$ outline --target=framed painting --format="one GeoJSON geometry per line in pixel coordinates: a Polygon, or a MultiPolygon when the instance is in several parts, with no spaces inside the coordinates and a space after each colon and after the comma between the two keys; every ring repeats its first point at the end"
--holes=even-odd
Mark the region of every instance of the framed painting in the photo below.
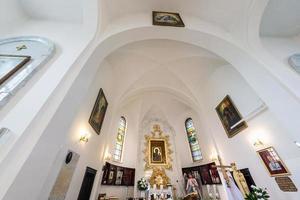
{"type": "Polygon", "coordinates": [[[150,152],[150,158],[151,164],[157,164],[162,165],[166,164],[166,157],[165,140],[155,139],[151,140],[150,141],[150,148],[149,146],[150,152]]]}
{"type": "Polygon", "coordinates": [[[154,11],[152,13],[153,21],[153,25],[164,26],[184,27],[185,26],[179,14],[179,13],[166,12],[154,11]]]}
{"type": "Polygon", "coordinates": [[[226,132],[228,137],[231,138],[235,136],[237,134],[248,127],[247,123],[244,121],[242,121],[243,118],[234,104],[229,95],[227,95],[216,108],[216,111],[226,132]]]}
{"type": "Polygon", "coordinates": [[[209,185],[222,184],[221,179],[218,172],[216,167],[214,166],[217,165],[213,162],[205,165],[202,165],[198,168],[200,168],[200,172],[201,180],[203,185],[209,185]]]}
{"type": "Polygon", "coordinates": [[[125,186],[134,186],[135,178],[135,169],[133,168],[128,168],[114,165],[107,162],[106,163],[103,168],[103,174],[102,178],[101,185],[106,185],[125,186]]]}
{"type": "Polygon", "coordinates": [[[162,167],[166,169],[171,170],[172,168],[172,162],[173,160],[171,155],[173,152],[171,149],[171,145],[169,142],[169,135],[163,133],[163,132],[158,124],[154,124],[153,126],[153,130],[151,131],[151,135],[145,135],[145,147],[144,151],[145,170],[153,169],[157,167],[162,167]]]}
{"type": "Polygon", "coordinates": [[[30,56],[14,55],[1,55],[0,53],[0,85],[2,84],[12,76],[28,62],[29,62],[31,58],[30,56]]]}
{"type": "Polygon", "coordinates": [[[123,173],[123,169],[119,167],[118,166],[117,171],[115,185],[121,185],[122,183],[123,173]]]}
{"type": "Polygon", "coordinates": [[[108,103],[103,91],[102,87],[99,92],[95,103],[90,117],[89,122],[92,127],[99,136],[101,129],[105,116],[106,111],[108,106],[108,103]]]}
{"type": "Polygon", "coordinates": [[[271,177],[274,177],[291,175],[289,171],[286,166],[273,147],[270,147],[257,151],[258,154],[264,164],[265,167],[269,173],[271,177]]]}

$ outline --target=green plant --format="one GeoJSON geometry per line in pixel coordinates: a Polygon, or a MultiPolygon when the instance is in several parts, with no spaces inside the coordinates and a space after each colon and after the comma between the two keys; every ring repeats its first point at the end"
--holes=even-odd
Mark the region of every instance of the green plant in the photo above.
{"type": "Polygon", "coordinates": [[[148,184],[146,180],[144,179],[146,178],[142,178],[137,182],[137,186],[140,191],[144,191],[148,189],[148,184]]]}
{"type": "Polygon", "coordinates": [[[266,190],[267,189],[264,189],[257,187],[253,185],[251,187],[253,191],[251,192],[249,193],[251,194],[246,195],[246,198],[244,199],[249,200],[268,200],[270,197],[266,190]]]}

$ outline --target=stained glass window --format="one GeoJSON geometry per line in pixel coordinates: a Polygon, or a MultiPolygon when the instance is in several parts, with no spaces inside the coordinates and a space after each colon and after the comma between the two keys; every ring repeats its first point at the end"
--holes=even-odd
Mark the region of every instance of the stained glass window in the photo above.
{"type": "Polygon", "coordinates": [[[122,116],[120,119],[119,124],[117,136],[116,140],[116,144],[113,158],[114,158],[115,161],[121,162],[122,158],[122,155],[124,143],[126,131],[126,119],[122,116]]]}
{"type": "Polygon", "coordinates": [[[196,130],[194,126],[193,121],[191,118],[188,118],[185,123],[186,130],[189,143],[192,156],[193,161],[196,162],[202,159],[203,158],[202,155],[199,144],[197,137],[197,135],[196,130]]]}

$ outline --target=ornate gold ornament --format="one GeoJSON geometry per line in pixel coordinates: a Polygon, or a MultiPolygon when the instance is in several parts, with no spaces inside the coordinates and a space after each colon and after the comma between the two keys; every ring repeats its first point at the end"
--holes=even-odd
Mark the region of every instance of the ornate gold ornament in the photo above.
{"type": "Polygon", "coordinates": [[[170,180],[168,176],[166,174],[164,169],[162,168],[155,168],[157,167],[153,168],[153,172],[151,176],[149,181],[152,188],[154,184],[159,187],[160,187],[161,184],[162,186],[165,187],[169,184],[170,184],[170,180]]]}
{"type": "Polygon", "coordinates": [[[171,154],[174,152],[170,149],[169,136],[164,134],[161,130],[160,126],[156,124],[153,127],[153,131],[151,131],[151,135],[145,135],[145,148],[143,152],[145,156],[144,158],[145,164],[145,170],[153,169],[156,167],[163,167],[166,169],[172,170],[172,161],[171,154]]]}

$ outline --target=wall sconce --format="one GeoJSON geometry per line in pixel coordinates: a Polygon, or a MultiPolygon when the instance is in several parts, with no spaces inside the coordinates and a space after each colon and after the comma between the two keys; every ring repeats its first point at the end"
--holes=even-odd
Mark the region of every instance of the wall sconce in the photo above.
{"type": "Polygon", "coordinates": [[[257,139],[254,143],[253,145],[258,148],[259,147],[265,146],[264,145],[264,144],[261,140],[257,139]]]}
{"type": "Polygon", "coordinates": [[[104,160],[106,161],[110,161],[112,157],[112,155],[108,152],[106,152],[105,155],[104,160]]]}
{"type": "Polygon", "coordinates": [[[294,142],[299,149],[300,147],[300,142],[296,141],[294,142]]]}
{"type": "Polygon", "coordinates": [[[89,133],[85,132],[82,132],[79,140],[81,142],[87,143],[89,139],[90,136],[89,133]]]}
{"type": "Polygon", "coordinates": [[[219,161],[219,156],[216,154],[212,154],[210,157],[211,161],[215,162],[219,161]]]}

